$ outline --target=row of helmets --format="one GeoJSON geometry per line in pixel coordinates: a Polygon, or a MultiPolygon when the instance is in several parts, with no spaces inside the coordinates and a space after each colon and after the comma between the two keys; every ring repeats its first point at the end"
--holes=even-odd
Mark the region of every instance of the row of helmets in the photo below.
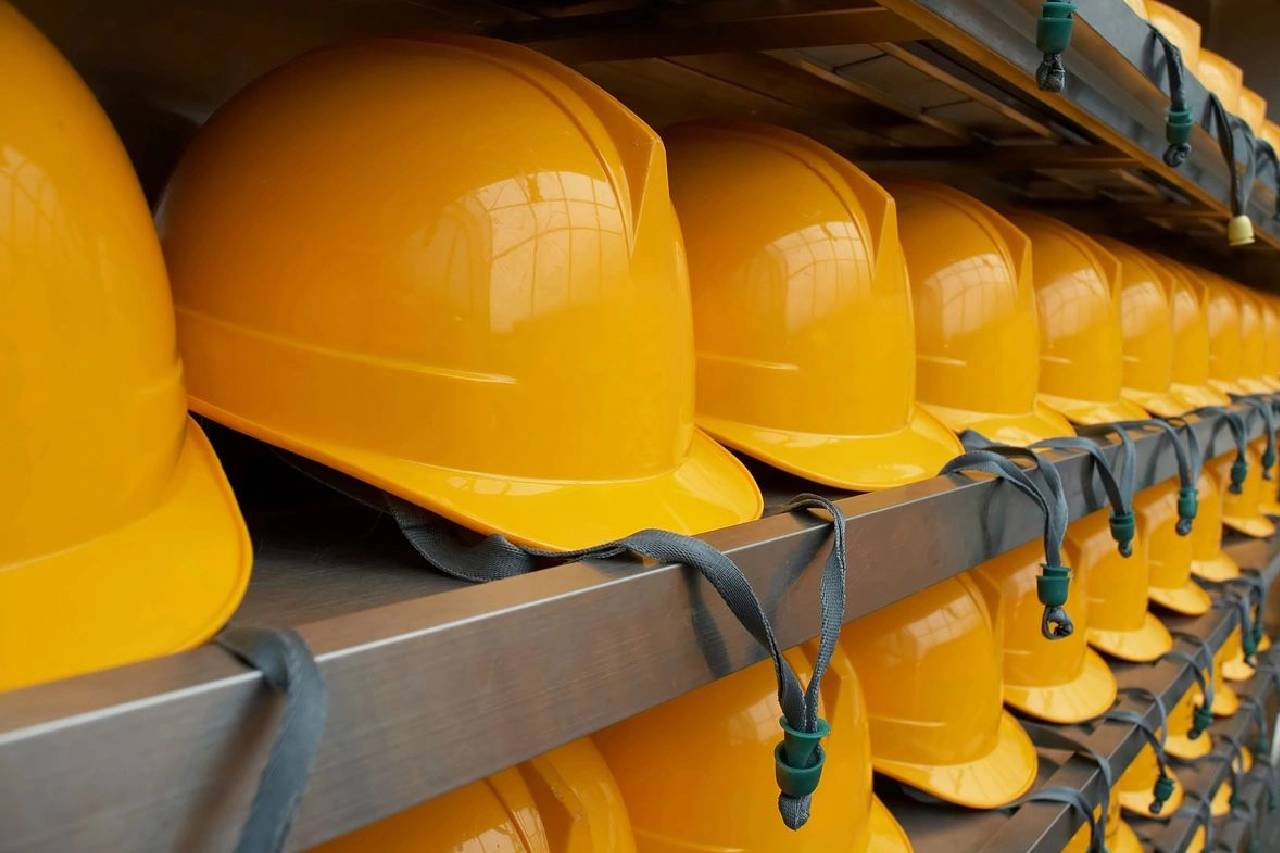
{"type": "Polygon", "coordinates": [[[1202,47],[1201,43],[1202,33],[1200,24],[1182,12],[1157,0],[1124,0],[1135,13],[1151,23],[1178,48],[1185,68],[1196,76],[1208,91],[1218,96],[1225,108],[1245,121],[1255,135],[1269,142],[1275,150],[1280,151],[1280,127],[1267,117],[1267,100],[1244,84],[1244,71],[1228,58],[1202,47]]]}
{"type": "MultiPolygon", "coordinates": [[[[962,430],[1021,446],[1089,424],[1179,413],[1280,386],[1277,306],[1227,282],[1028,213],[1007,218],[949,187],[905,182],[886,191],[834,152],[786,130],[755,124],[699,123],[673,127],[662,137],[578,74],[522,47],[458,36],[375,39],[314,52],[270,73],[227,103],[196,136],[165,191],[155,229],[124,150],[90,92],[53,48],[10,7],[0,4],[4,112],[5,360],[4,518],[0,536],[0,690],[187,649],[209,638],[234,612],[248,578],[251,548],[233,496],[205,437],[186,409],[374,486],[474,531],[557,551],[603,542],[647,526],[693,534],[757,518],[763,499],[735,452],[820,483],[863,491],[930,478],[959,451],[962,430]]],[[[794,834],[778,823],[768,762],[778,707],[767,662],[333,843],[335,848],[420,849],[424,832],[439,849],[494,837],[526,850],[906,850],[907,838],[871,791],[872,768],[935,797],[980,808],[1005,804],[1032,786],[1036,750],[1003,704],[1048,720],[1087,719],[1111,706],[1116,682],[1090,645],[1121,659],[1152,660],[1168,649],[1168,634],[1146,605],[1202,613],[1210,599],[1190,578],[1239,573],[1221,551],[1218,518],[1259,536],[1266,521],[1260,464],[1238,496],[1218,460],[1205,468],[1195,536],[1179,537],[1176,481],[1139,494],[1135,559],[1113,566],[1102,512],[1071,526],[1073,638],[1041,641],[1033,590],[1039,546],[1026,546],[850,624],[832,662],[823,714],[834,723],[812,821],[794,834]]],[[[786,653],[798,673],[816,666],[811,643],[786,653]]]]}

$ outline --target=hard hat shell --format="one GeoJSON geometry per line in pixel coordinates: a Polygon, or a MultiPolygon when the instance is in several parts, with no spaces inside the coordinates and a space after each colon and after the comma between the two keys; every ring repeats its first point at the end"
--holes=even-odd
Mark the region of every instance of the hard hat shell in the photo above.
{"type": "Polygon", "coordinates": [[[1071,583],[1066,608],[1077,628],[1069,637],[1051,640],[1042,637],[1041,622],[1044,607],[1037,597],[1036,580],[1045,558],[1042,543],[1037,539],[981,564],[968,572],[985,597],[990,610],[1002,613],[1004,701],[1020,712],[1055,723],[1073,723],[1091,719],[1107,710],[1116,699],[1117,684],[1105,661],[1087,645],[1087,630],[1090,623],[1084,582],[1071,583]]]}
{"type": "Polygon", "coordinates": [[[1176,399],[1189,408],[1230,405],[1230,397],[1210,384],[1210,350],[1207,311],[1207,289],[1194,271],[1168,258],[1157,258],[1171,276],[1170,302],[1173,331],[1173,365],[1171,390],[1176,399]]]}
{"type": "Polygon", "coordinates": [[[1223,660],[1221,667],[1223,678],[1228,681],[1241,682],[1247,681],[1255,675],[1255,667],[1245,661],[1242,635],[1242,631],[1238,625],[1228,636],[1224,643],[1222,652],[1223,660]]]}
{"type": "Polygon", "coordinates": [[[1145,529],[1137,528],[1132,554],[1127,558],[1121,556],[1110,534],[1109,511],[1104,509],[1090,514],[1069,525],[1064,542],[1068,561],[1077,579],[1076,585],[1084,585],[1088,619],[1086,638],[1091,646],[1111,656],[1127,661],[1148,662],[1156,660],[1172,648],[1172,638],[1166,627],[1148,609],[1148,591],[1147,546],[1145,529]]]}
{"type": "Polygon", "coordinates": [[[1266,356],[1266,333],[1260,301],[1255,293],[1244,287],[1236,285],[1232,290],[1238,301],[1240,314],[1241,346],[1241,375],[1243,379],[1260,387],[1266,388],[1268,392],[1280,391],[1280,387],[1274,379],[1269,379],[1266,356]]]}
{"type": "Polygon", "coordinates": [[[1095,237],[1097,241],[1120,263],[1120,312],[1123,360],[1123,396],[1152,414],[1161,417],[1174,417],[1184,414],[1190,407],[1172,394],[1173,370],[1173,323],[1170,299],[1172,276],[1160,262],[1133,247],[1105,237],[1095,237]]]}
{"type": "Polygon", "coordinates": [[[1197,77],[1207,90],[1217,95],[1225,108],[1232,113],[1240,113],[1240,100],[1243,89],[1243,72],[1241,68],[1217,53],[1201,48],[1195,67],[1197,77]]]}
{"type": "Polygon", "coordinates": [[[1025,446],[1045,438],[1073,434],[1070,424],[1036,399],[1039,369],[1038,323],[1031,274],[1030,242],[1006,219],[969,196],[939,184],[911,181],[888,186],[897,203],[901,238],[910,278],[916,331],[918,400],[956,433],[972,428],[994,441],[1025,446]]]}
{"type": "Polygon", "coordinates": [[[1019,212],[1010,218],[1032,241],[1033,275],[1040,328],[1039,399],[1077,424],[1096,424],[1147,417],[1145,410],[1122,397],[1123,359],[1120,312],[1121,267],[1116,258],[1089,237],[1062,222],[1033,213],[1019,212]]]}
{"type": "Polygon", "coordinates": [[[252,550],[234,498],[205,435],[186,414],[182,364],[175,353],[173,312],[163,258],[140,185],[111,123],[80,78],[49,42],[8,3],[0,3],[0,62],[6,71],[0,86],[3,232],[0,391],[4,415],[0,465],[0,691],[172,653],[198,645],[219,630],[241,600],[249,575],[252,550]]]}
{"type": "Polygon", "coordinates": [[[313,52],[274,71],[227,102],[192,142],[168,187],[159,216],[178,306],[179,330],[193,408],[222,423],[373,484],[476,531],[501,533],[520,544],[561,549],[597,544],[644,527],[706,530],[754,518],[763,509],[760,494],[742,465],[694,427],[692,323],[684,255],[667,187],[664,151],[656,133],[578,73],[523,47],[468,36],[436,35],[367,40],[313,52]]]}
{"type": "Polygon", "coordinates": [[[1181,536],[1175,531],[1178,519],[1177,500],[1179,481],[1175,478],[1138,492],[1134,499],[1134,511],[1137,522],[1146,532],[1148,571],[1150,576],[1148,595],[1151,601],[1169,610],[1186,615],[1199,615],[1207,612],[1212,603],[1210,597],[1191,577],[1191,563],[1192,551],[1190,536],[1181,536]]]}
{"type": "Polygon", "coordinates": [[[1265,450],[1266,436],[1260,436],[1246,447],[1247,474],[1239,494],[1233,494],[1228,488],[1223,491],[1222,519],[1225,525],[1243,534],[1258,538],[1269,538],[1275,531],[1275,525],[1263,512],[1261,506],[1265,490],[1275,486],[1275,481],[1269,483],[1262,478],[1262,455],[1265,450]]]}
{"type": "Polygon", "coordinates": [[[1201,270],[1198,275],[1207,289],[1206,313],[1209,342],[1210,383],[1221,392],[1238,394],[1269,393],[1270,388],[1244,374],[1244,332],[1241,307],[1231,283],[1213,273],[1201,270]]]}
{"type": "Polygon", "coordinates": [[[635,853],[636,847],[627,818],[627,811],[610,772],[589,740],[579,739],[528,761],[433,799],[312,849],[312,853],[449,853],[460,850],[499,851],[506,853],[597,853],[635,853]]]}
{"type": "Polygon", "coordinates": [[[1239,116],[1246,121],[1256,136],[1261,135],[1265,126],[1267,109],[1267,100],[1251,88],[1244,86],[1238,100],[1239,116]]]}
{"type": "Polygon", "coordinates": [[[862,490],[878,489],[930,478],[964,449],[945,425],[916,405],[914,327],[893,199],[872,180],[833,151],[798,134],[760,123],[697,122],[671,127],[664,134],[671,169],[671,189],[688,252],[697,356],[696,407],[698,424],[724,444],[790,472],[827,485],[862,490]]]}
{"type": "Polygon", "coordinates": [[[1168,5],[1157,0],[1146,0],[1148,20],[1180,50],[1185,69],[1192,71],[1197,70],[1201,49],[1201,27],[1195,20],[1168,5]]]}
{"type": "Polygon", "coordinates": [[[1163,805],[1159,814],[1152,813],[1150,806],[1153,800],[1153,790],[1159,771],[1156,754],[1150,744],[1144,744],[1127,769],[1122,773],[1115,786],[1121,808],[1125,811],[1148,818],[1166,820],[1178,810],[1184,800],[1185,789],[1175,770],[1170,767],[1170,775],[1173,780],[1173,792],[1163,805]]]}
{"type": "Polygon", "coordinates": [[[990,614],[977,587],[968,576],[959,574],[848,624],[840,641],[852,659],[865,689],[870,723],[873,769],[943,800],[975,808],[995,808],[1024,794],[1035,781],[1039,760],[1028,735],[1002,706],[1002,668],[999,638],[1004,633],[999,617],[990,614]]]}
{"type": "Polygon", "coordinates": [[[1235,454],[1231,452],[1205,462],[1197,482],[1198,499],[1197,514],[1190,536],[1192,543],[1192,572],[1197,576],[1213,582],[1221,582],[1240,576],[1240,569],[1234,559],[1222,550],[1223,499],[1230,480],[1230,471],[1235,454]]]}
{"type": "Polygon", "coordinates": [[[1200,691],[1194,687],[1187,690],[1168,712],[1168,732],[1165,744],[1166,754],[1184,761],[1193,761],[1211,752],[1213,747],[1213,733],[1207,730],[1194,739],[1187,736],[1194,724],[1194,712],[1200,701],[1200,691]]]}
{"type": "MultiPolygon", "coordinates": [[[[1142,846],[1132,828],[1122,820],[1118,789],[1112,789],[1108,804],[1105,844],[1106,853],[1142,853],[1142,846]]],[[[1090,853],[1091,826],[1086,822],[1077,831],[1063,848],[1062,853],[1090,853]]],[[[1096,817],[1100,815],[1101,807],[1095,807],[1094,813],[1096,817]]]]}
{"type": "Polygon", "coordinates": [[[1255,294],[1259,301],[1262,319],[1264,347],[1264,380],[1273,385],[1280,385],[1280,299],[1269,294],[1255,294]]]}
{"type": "MultiPolygon", "coordinates": [[[[910,851],[910,845],[902,829],[872,791],[871,749],[865,700],[851,661],[838,647],[824,681],[822,716],[831,723],[831,735],[823,741],[826,761],[807,825],[793,832],[777,818],[777,783],[761,757],[769,755],[779,739],[777,689],[771,661],[761,662],[597,733],[593,737],[618,782],[629,811],[639,849],[648,853],[700,853],[707,850],[815,853],[833,850],[866,851],[910,851]],[[696,783],[673,792],[672,778],[691,778],[688,765],[693,755],[699,768],[696,783]]],[[[812,642],[785,652],[802,681],[811,677],[818,644],[812,642]]]]}

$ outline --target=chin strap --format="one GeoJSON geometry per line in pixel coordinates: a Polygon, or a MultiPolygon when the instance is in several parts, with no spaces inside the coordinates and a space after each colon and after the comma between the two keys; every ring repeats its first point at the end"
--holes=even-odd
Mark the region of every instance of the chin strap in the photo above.
{"type": "Polygon", "coordinates": [[[1246,805],[1241,794],[1241,784],[1244,771],[1243,760],[1243,748],[1239,740],[1229,733],[1225,732],[1219,735],[1219,740],[1227,743],[1229,748],[1227,754],[1204,756],[1213,761],[1225,761],[1227,765],[1231,790],[1229,802],[1231,812],[1244,811],[1246,805]]]}
{"type": "Polygon", "coordinates": [[[1076,437],[1063,437],[1044,440],[1030,446],[1034,450],[1084,451],[1090,455],[1094,474],[1107,494],[1111,509],[1109,520],[1110,533],[1122,557],[1127,558],[1132,555],[1132,544],[1137,529],[1133,508],[1136,474],[1135,446],[1127,431],[1121,426],[1108,424],[1103,427],[1104,431],[1115,432],[1120,438],[1115,459],[1109,461],[1097,443],[1086,438],[1076,437]]]}
{"type": "Polygon", "coordinates": [[[1231,468],[1231,479],[1228,489],[1231,494],[1238,495],[1242,493],[1242,488],[1247,476],[1248,467],[1247,458],[1247,438],[1243,419],[1239,413],[1222,407],[1210,406],[1195,410],[1192,414],[1218,416],[1222,418],[1215,430],[1224,422],[1231,431],[1236,448],[1236,455],[1231,468]]]}
{"type": "Polygon", "coordinates": [[[1184,805],[1173,814],[1189,817],[1196,822],[1201,824],[1205,834],[1203,850],[1208,851],[1213,850],[1213,821],[1209,799],[1194,799],[1188,797],[1184,805]]]}
{"type": "Polygon", "coordinates": [[[1253,184],[1256,167],[1256,156],[1254,136],[1246,123],[1230,114],[1223,105],[1218,95],[1211,92],[1208,99],[1215,123],[1220,150],[1229,173],[1230,205],[1232,217],[1228,225],[1228,238],[1230,246],[1235,247],[1252,244],[1255,240],[1254,230],[1247,214],[1248,199],[1253,184]],[[1242,176],[1236,162],[1235,133],[1237,129],[1244,135],[1247,145],[1245,170],[1242,176]]]}
{"type": "Polygon", "coordinates": [[[967,432],[960,436],[967,447],[977,443],[987,443],[980,449],[974,449],[948,464],[943,470],[943,474],[966,468],[1002,476],[1039,505],[1045,516],[1043,541],[1045,557],[1040,576],[1036,579],[1037,595],[1044,608],[1041,624],[1042,635],[1047,639],[1060,639],[1071,635],[1075,628],[1064,607],[1068,598],[1071,571],[1062,561],[1061,549],[1069,515],[1063,487],[1055,466],[1031,449],[991,444],[977,433],[967,432]],[[1048,495],[1042,492],[1018,465],[1002,465],[995,460],[1007,461],[1016,458],[1027,459],[1035,463],[1046,483],[1048,495]]]}
{"type": "Polygon", "coordinates": [[[1159,815],[1175,789],[1174,778],[1168,764],[1165,748],[1168,726],[1166,705],[1159,696],[1146,688],[1130,687],[1117,691],[1122,695],[1129,695],[1153,702],[1157,711],[1158,722],[1153,728],[1144,715],[1132,710],[1113,708],[1104,714],[1104,719],[1132,724],[1136,727],[1151,748],[1156,758],[1158,769],[1157,777],[1152,789],[1152,800],[1148,807],[1153,815],[1159,815]]]}
{"type": "MultiPolygon", "coordinates": [[[[1243,656],[1245,663],[1252,667],[1256,665],[1257,643],[1252,623],[1250,601],[1250,587],[1248,581],[1244,581],[1244,598],[1228,591],[1217,598],[1212,605],[1216,608],[1232,608],[1236,611],[1238,625],[1241,631],[1243,656]]],[[[1239,579],[1233,579],[1223,584],[1223,588],[1240,587],[1239,579]]]]}
{"type": "Polygon", "coordinates": [[[1165,163],[1173,168],[1178,168],[1184,163],[1191,151],[1189,140],[1194,124],[1192,112],[1186,105],[1184,80],[1185,74],[1181,51],[1155,25],[1149,25],[1151,33],[1163,49],[1169,81],[1170,101],[1166,119],[1166,137],[1168,145],[1163,157],[1165,163]]]}
{"type": "Polygon", "coordinates": [[[1197,440],[1192,430],[1187,430],[1183,433],[1190,436],[1185,447],[1179,440],[1179,429],[1165,420],[1144,419],[1118,422],[1101,427],[1082,428],[1083,434],[1097,434],[1106,430],[1136,430],[1144,432],[1163,432],[1175,456],[1178,469],[1180,486],[1178,504],[1179,520],[1175,528],[1178,535],[1185,536],[1190,533],[1198,510],[1198,489],[1197,482],[1200,464],[1197,440]]]}
{"type": "Polygon", "coordinates": [[[1267,796],[1267,813],[1274,812],[1280,803],[1277,788],[1277,777],[1276,768],[1271,760],[1271,740],[1266,711],[1261,702],[1251,696],[1240,696],[1241,707],[1246,708],[1253,718],[1256,734],[1253,752],[1255,764],[1262,764],[1266,767],[1265,780],[1267,796]]]}
{"type": "Polygon", "coordinates": [[[1031,792],[1016,800],[1004,808],[1012,810],[1029,803],[1042,802],[1065,804],[1084,817],[1090,827],[1090,839],[1089,852],[1094,853],[1106,853],[1105,843],[1107,834],[1108,810],[1113,782],[1113,775],[1109,762],[1087,743],[1067,735],[1058,727],[1022,720],[1021,724],[1037,747],[1064,750],[1093,763],[1098,767],[1102,778],[1102,795],[1099,802],[1091,802],[1081,789],[1068,786],[1046,786],[1031,792]]]}
{"type": "MultiPolygon", "coordinates": [[[[845,517],[839,506],[824,497],[803,494],[792,499],[783,511],[796,513],[819,509],[831,517],[832,543],[822,570],[819,595],[820,627],[818,650],[811,679],[804,687],[779,646],[770,620],[745,574],[729,557],[698,538],[663,530],[649,529],[591,547],[561,551],[520,546],[495,533],[469,544],[458,539],[458,526],[424,509],[304,459],[285,457],[293,467],[356,500],[392,516],[408,544],[432,567],[455,578],[478,584],[535,572],[549,564],[591,559],[604,560],[634,555],[663,564],[679,564],[693,569],[711,585],[743,628],[762,646],[772,660],[781,710],[782,740],[775,750],[775,774],[780,790],[778,807],[785,826],[797,830],[809,820],[812,797],[818,786],[826,756],[820,742],[830,733],[830,724],[819,716],[820,689],[844,622],[846,588],[845,517]]],[[[721,652],[707,651],[712,671],[723,675],[728,662],[715,659],[721,652]]]]}
{"type": "Polygon", "coordinates": [[[284,696],[284,706],[276,736],[269,753],[236,847],[236,853],[279,853],[283,848],[308,780],[325,729],[328,696],[325,682],[305,641],[295,631],[231,625],[216,636],[214,642],[243,663],[260,672],[263,686],[284,696]]]}
{"type": "Polygon", "coordinates": [[[1248,405],[1251,409],[1253,414],[1259,415],[1264,422],[1266,443],[1261,460],[1261,476],[1264,481],[1272,481],[1272,470],[1276,461],[1275,436],[1276,429],[1272,401],[1255,395],[1242,396],[1234,396],[1235,401],[1248,405]]]}
{"type": "Polygon", "coordinates": [[[1202,639],[1192,634],[1173,632],[1174,636],[1192,643],[1196,646],[1194,656],[1177,649],[1166,652],[1160,659],[1172,659],[1188,665],[1201,691],[1202,703],[1194,708],[1192,726],[1186,734],[1187,739],[1195,740],[1204,734],[1213,721],[1211,708],[1214,700],[1214,664],[1212,653],[1202,639]]]}

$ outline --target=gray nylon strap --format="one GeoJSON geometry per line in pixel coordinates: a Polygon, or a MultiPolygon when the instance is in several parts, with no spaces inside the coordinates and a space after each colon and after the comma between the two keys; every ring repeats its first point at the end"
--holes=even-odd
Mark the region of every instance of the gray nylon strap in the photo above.
{"type": "MultiPolygon", "coordinates": [[[[1164,432],[1174,453],[1179,472],[1180,485],[1184,487],[1195,487],[1198,473],[1197,453],[1192,452],[1178,440],[1178,429],[1167,421],[1156,419],[1144,419],[1138,420],[1122,421],[1100,427],[1080,429],[1085,434],[1097,434],[1108,429],[1120,431],[1134,430],[1149,431],[1155,430],[1164,432]]],[[[1191,441],[1196,441],[1193,434],[1191,441]]]]}
{"type": "Polygon", "coordinates": [[[1195,635],[1179,632],[1170,632],[1173,636],[1197,644],[1194,657],[1176,649],[1167,652],[1161,657],[1179,661],[1189,665],[1205,699],[1205,707],[1211,707],[1214,699],[1214,663],[1212,654],[1203,640],[1195,635]]]}
{"type": "Polygon", "coordinates": [[[1081,789],[1065,786],[1050,786],[1038,789],[1014,801],[1006,808],[1013,809],[1030,802],[1046,802],[1066,804],[1082,815],[1090,826],[1091,836],[1089,851],[1104,852],[1111,789],[1114,784],[1112,770],[1108,761],[1087,743],[1066,734],[1059,728],[1022,719],[1022,725],[1037,747],[1064,750],[1094,763],[1099,769],[1102,779],[1102,796],[1098,802],[1091,802],[1081,789]]]}
{"type": "MultiPolygon", "coordinates": [[[[1274,458],[1275,452],[1275,432],[1276,428],[1271,400],[1254,395],[1241,395],[1233,397],[1236,401],[1244,403],[1250,407],[1251,413],[1259,415],[1262,419],[1265,427],[1266,447],[1265,452],[1269,458],[1274,458]]],[[[1264,464],[1262,474],[1263,480],[1271,480],[1271,471],[1264,464]]]]}
{"type": "MultiPolygon", "coordinates": [[[[1150,32],[1163,49],[1170,90],[1170,103],[1169,110],[1171,114],[1179,114],[1188,113],[1185,101],[1184,70],[1183,60],[1180,49],[1169,40],[1157,27],[1149,24],[1150,32]]],[[[1183,164],[1192,150],[1188,142],[1170,142],[1162,158],[1170,167],[1177,168],[1183,164]]]]}
{"type": "Polygon", "coordinates": [[[1236,450],[1236,460],[1242,460],[1246,458],[1247,437],[1243,419],[1239,413],[1223,407],[1215,406],[1207,406],[1194,410],[1191,414],[1204,415],[1213,415],[1221,417],[1213,428],[1210,444],[1212,445],[1212,439],[1225,423],[1232,435],[1236,450]]]}
{"type": "Polygon", "coordinates": [[[1205,831],[1204,850],[1213,850],[1213,821],[1210,806],[1210,801],[1206,799],[1193,799],[1189,796],[1182,806],[1173,814],[1190,817],[1194,821],[1201,824],[1205,831]]]}
{"type": "Polygon", "coordinates": [[[231,625],[215,637],[215,642],[241,661],[259,671],[266,686],[284,694],[285,703],[277,735],[272,745],[236,848],[236,853],[277,853],[282,850],[298,806],[305,790],[324,730],[327,713],[327,690],[324,680],[304,640],[292,630],[279,630],[231,625]]]}
{"type": "Polygon", "coordinates": [[[1118,514],[1132,513],[1132,500],[1136,483],[1135,469],[1136,465],[1134,444],[1125,429],[1115,429],[1120,438],[1116,460],[1108,460],[1099,445],[1091,440],[1079,437],[1063,437],[1044,440],[1031,445],[1031,449],[1081,450],[1089,454],[1092,460],[1094,473],[1106,492],[1113,512],[1118,514]]]}

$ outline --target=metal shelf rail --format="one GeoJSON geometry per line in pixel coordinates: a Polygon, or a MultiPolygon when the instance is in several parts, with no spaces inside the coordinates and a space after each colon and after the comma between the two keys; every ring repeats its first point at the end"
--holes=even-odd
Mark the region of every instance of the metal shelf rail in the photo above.
{"type": "MultiPolygon", "coordinates": [[[[293,518],[281,533],[259,528],[255,581],[239,618],[297,627],[315,653],[332,695],[325,739],[290,839],[292,849],[306,848],[618,721],[757,661],[762,653],[691,574],[677,566],[574,563],[480,587],[455,587],[392,549],[347,543],[337,555],[289,539],[300,527],[323,529],[314,517],[307,526],[293,518]],[[346,611],[296,610],[295,599],[348,603],[346,611]],[[708,665],[707,644],[720,644],[728,664],[716,672],[708,665]]],[[[266,754],[279,708],[258,678],[212,647],[0,696],[0,850],[136,849],[231,849],[266,754]]],[[[1006,484],[937,477],[912,487],[843,498],[849,569],[849,621],[1041,535],[1040,512],[1006,484]]],[[[737,561],[773,612],[782,645],[802,643],[818,631],[817,584],[830,524],[813,516],[780,514],[704,537],[737,561]]],[[[1104,505],[1086,454],[1055,456],[1075,519],[1104,505]]],[[[1177,475],[1164,434],[1136,436],[1140,488],[1177,475]]],[[[1201,445],[1216,455],[1234,448],[1221,417],[1194,421],[1201,445]]]]}

